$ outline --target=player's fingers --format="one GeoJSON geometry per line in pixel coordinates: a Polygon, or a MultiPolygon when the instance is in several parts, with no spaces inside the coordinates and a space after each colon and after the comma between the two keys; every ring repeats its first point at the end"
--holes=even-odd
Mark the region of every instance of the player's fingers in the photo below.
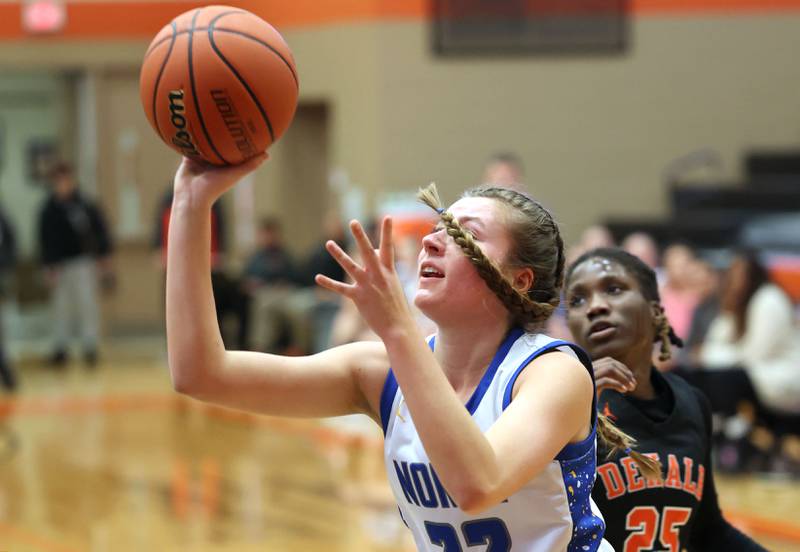
{"type": "Polygon", "coordinates": [[[621,363],[616,363],[613,368],[613,374],[616,379],[631,390],[635,388],[637,382],[631,370],[621,363]]]}
{"type": "Polygon", "coordinates": [[[315,282],[320,286],[328,290],[349,298],[351,298],[354,289],[353,285],[343,283],[332,279],[324,275],[318,274],[315,277],[315,282]]]}
{"type": "Polygon", "coordinates": [[[357,281],[364,276],[364,269],[355,262],[336,242],[330,240],[326,242],[326,249],[337,262],[354,281],[357,281]]]}
{"type": "Polygon", "coordinates": [[[610,377],[618,381],[627,387],[635,388],[636,384],[636,380],[632,371],[624,364],[610,357],[605,357],[594,362],[593,367],[596,378],[610,377]]]}
{"type": "Polygon", "coordinates": [[[622,370],[617,366],[613,365],[609,365],[596,372],[596,377],[599,379],[603,379],[613,381],[615,385],[627,391],[633,390],[635,387],[635,381],[632,376],[622,370]]]}
{"type": "Polygon", "coordinates": [[[603,377],[596,380],[596,392],[599,394],[602,390],[607,389],[613,389],[622,393],[628,392],[628,389],[622,384],[616,380],[607,377],[603,377]]]}
{"type": "Polygon", "coordinates": [[[372,270],[376,270],[378,267],[378,258],[371,242],[363,227],[357,220],[350,221],[350,230],[355,239],[360,254],[364,262],[365,268],[372,270]]]}
{"type": "Polygon", "coordinates": [[[392,235],[392,221],[391,217],[387,216],[383,220],[381,230],[381,236],[379,250],[380,260],[385,267],[394,267],[394,251],[392,235]]]}

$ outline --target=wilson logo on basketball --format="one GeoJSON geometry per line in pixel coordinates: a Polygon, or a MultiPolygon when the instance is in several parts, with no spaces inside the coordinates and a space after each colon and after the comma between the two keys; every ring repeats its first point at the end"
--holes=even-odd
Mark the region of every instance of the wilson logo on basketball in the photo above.
{"type": "Polygon", "coordinates": [[[248,133],[244,123],[238,113],[230,97],[224,89],[212,89],[210,93],[223,120],[226,128],[235,143],[237,148],[245,159],[255,156],[257,151],[248,133]]]}
{"type": "Polygon", "coordinates": [[[193,157],[199,157],[200,155],[194,144],[194,140],[187,129],[187,121],[185,115],[184,90],[173,90],[169,92],[169,108],[171,117],[170,120],[176,132],[172,139],[172,143],[179,148],[186,156],[193,157]]]}

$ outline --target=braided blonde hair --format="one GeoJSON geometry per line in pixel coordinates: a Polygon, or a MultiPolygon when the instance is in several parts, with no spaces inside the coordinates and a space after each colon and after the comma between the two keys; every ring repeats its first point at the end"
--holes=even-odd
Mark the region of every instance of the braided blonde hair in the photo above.
{"type": "Polygon", "coordinates": [[[534,283],[529,291],[521,292],[515,288],[494,261],[485,256],[469,232],[464,230],[452,214],[445,210],[438,194],[435,184],[430,184],[427,188],[419,190],[418,197],[421,201],[437,211],[447,233],[470,259],[482,278],[513,315],[515,323],[530,331],[537,329],[546,321],[559,304],[564,272],[563,242],[558,227],[549,212],[540,204],[524,194],[510,189],[495,187],[479,187],[466,191],[462,197],[484,197],[494,199],[505,206],[511,221],[508,227],[516,247],[509,253],[508,264],[516,267],[528,266],[534,270],[534,283]]]}
{"type": "MultiPolygon", "coordinates": [[[[497,295],[512,314],[515,322],[529,331],[535,331],[545,322],[559,304],[565,269],[564,246],[558,227],[550,213],[540,204],[523,193],[510,189],[495,187],[479,187],[466,191],[461,197],[484,197],[494,199],[507,207],[511,222],[508,227],[515,245],[506,261],[512,266],[528,266],[534,270],[534,282],[530,290],[525,293],[518,291],[504,275],[499,267],[481,251],[470,233],[464,230],[452,214],[445,210],[434,183],[419,191],[418,198],[437,212],[447,232],[470,260],[490,289],[497,295]]],[[[646,479],[662,480],[661,465],[656,459],[632,450],[635,440],[618,428],[603,414],[597,413],[597,434],[611,455],[624,451],[633,459],[646,479]]]]}

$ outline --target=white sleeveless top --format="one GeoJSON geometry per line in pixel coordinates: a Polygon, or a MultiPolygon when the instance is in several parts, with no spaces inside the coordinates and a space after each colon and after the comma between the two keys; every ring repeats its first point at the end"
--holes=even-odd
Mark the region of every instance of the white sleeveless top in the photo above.
{"type": "MultiPolygon", "coordinates": [[[[605,528],[603,518],[591,499],[596,467],[596,406],[592,405],[592,431],[584,441],[567,445],[545,469],[516,493],[500,504],[474,517],[461,511],[443,487],[426,454],[394,375],[390,369],[381,397],[381,416],[385,437],[385,460],[388,476],[404,522],[412,532],[419,551],[453,552],[472,551],[491,552],[614,551],[602,538],[605,528]]],[[[555,350],[566,352],[578,358],[592,374],[591,362],[587,355],[575,345],[540,334],[529,334],[516,327],[505,339],[466,406],[476,424],[485,432],[501,415],[510,402],[513,386],[519,374],[537,356],[555,350]]],[[[435,336],[428,341],[433,350],[435,344],[435,336]]]]}

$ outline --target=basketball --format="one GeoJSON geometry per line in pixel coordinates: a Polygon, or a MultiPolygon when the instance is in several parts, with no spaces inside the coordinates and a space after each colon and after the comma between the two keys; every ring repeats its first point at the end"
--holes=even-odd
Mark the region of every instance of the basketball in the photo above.
{"type": "Polygon", "coordinates": [[[157,34],[146,51],[140,74],[140,98],[148,120],[161,139],[180,154],[216,165],[236,165],[266,150],[286,131],[295,113],[298,95],[298,79],[294,60],[288,45],[276,29],[258,16],[239,8],[224,6],[211,6],[188,11],[175,18],[157,34]]]}

